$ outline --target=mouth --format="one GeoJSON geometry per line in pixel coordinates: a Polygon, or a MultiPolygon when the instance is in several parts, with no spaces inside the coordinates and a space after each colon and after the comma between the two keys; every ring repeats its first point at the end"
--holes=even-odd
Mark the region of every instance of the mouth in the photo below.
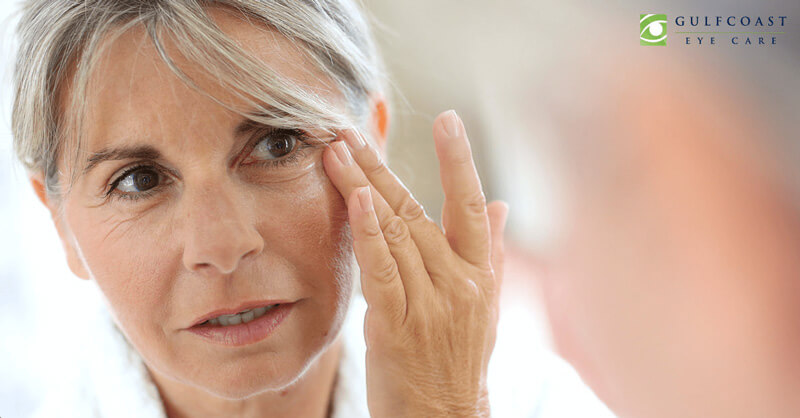
{"type": "Polygon", "coordinates": [[[189,328],[205,326],[231,326],[249,322],[264,315],[279,306],[293,303],[287,300],[264,300],[260,301],[253,301],[244,303],[234,308],[219,309],[208,313],[196,319],[193,324],[189,328]]]}
{"type": "Polygon", "coordinates": [[[281,305],[279,304],[270,304],[272,305],[263,306],[256,308],[243,310],[235,314],[221,315],[208,319],[194,326],[222,326],[222,327],[249,323],[250,322],[265,315],[266,313],[281,305]]]}
{"type": "Polygon", "coordinates": [[[216,311],[206,315],[186,330],[212,343],[230,346],[240,346],[254,343],[263,340],[273,333],[290,313],[296,302],[264,302],[251,304],[251,307],[242,307],[230,310],[216,311]]]}

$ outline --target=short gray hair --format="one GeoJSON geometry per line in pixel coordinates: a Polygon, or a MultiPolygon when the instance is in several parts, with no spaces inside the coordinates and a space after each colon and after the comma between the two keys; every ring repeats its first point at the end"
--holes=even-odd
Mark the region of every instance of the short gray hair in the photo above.
{"type": "Polygon", "coordinates": [[[227,108],[254,121],[275,126],[297,128],[313,126],[329,130],[365,125],[369,112],[369,95],[383,91],[383,67],[365,18],[353,0],[27,0],[17,31],[20,43],[14,76],[14,101],[12,117],[12,128],[17,156],[28,170],[43,173],[48,194],[58,194],[58,159],[67,139],[80,143],[87,81],[104,45],[107,35],[112,40],[134,26],[142,24],[164,62],[186,83],[227,108]],[[267,25],[292,41],[322,73],[331,78],[346,100],[347,112],[343,113],[336,107],[278,74],[246,53],[214,24],[205,8],[217,6],[237,12],[247,21],[267,25]],[[238,98],[257,111],[253,113],[244,113],[202,91],[173,61],[164,48],[163,35],[165,31],[172,36],[180,54],[203,67],[238,98]],[[59,114],[59,93],[69,81],[73,82],[69,104],[72,115],[59,114]]]}

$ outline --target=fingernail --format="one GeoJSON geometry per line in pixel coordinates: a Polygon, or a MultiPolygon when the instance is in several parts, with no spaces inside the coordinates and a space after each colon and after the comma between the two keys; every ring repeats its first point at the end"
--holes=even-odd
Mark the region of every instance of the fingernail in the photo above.
{"type": "Polygon", "coordinates": [[[343,165],[348,166],[352,164],[353,160],[351,155],[345,144],[337,141],[334,145],[334,149],[339,160],[343,165]]]}
{"type": "Polygon", "coordinates": [[[358,193],[359,202],[363,211],[368,212],[372,210],[372,200],[370,191],[368,186],[361,188],[358,193]]]}
{"type": "Polygon", "coordinates": [[[355,149],[359,149],[364,147],[367,145],[365,140],[361,133],[355,130],[351,130],[348,135],[350,145],[355,149]]]}
{"type": "Polygon", "coordinates": [[[445,114],[442,120],[443,126],[448,136],[453,137],[458,137],[460,130],[460,120],[458,116],[454,110],[448,110],[445,114]]]}

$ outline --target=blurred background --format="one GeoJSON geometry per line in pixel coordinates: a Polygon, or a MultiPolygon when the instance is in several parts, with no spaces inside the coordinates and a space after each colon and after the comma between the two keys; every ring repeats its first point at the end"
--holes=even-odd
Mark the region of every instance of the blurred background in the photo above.
{"type": "MultiPolygon", "coordinates": [[[[594,393],[621,415],[650,417],[657,408],[667,416],[694,416],[669,404],[705,397],[705,387],[686,383],[743,378],[742,387],[730,387],[733,394],[778,382],[777,376],[753,371],[780,365],[754,363],[753,370],[739,368],[734,375],[721,373],[738,359],[787,358],[774,351],[793,344],[785,340],[762,349],[783,327],[763,328],[790,313],[791,280],[800,276],[794,265],[800,180],[798,128],[800,92],[800,4],[795,0],[751,1],[539,1],[363,0],[387,66],[393,108],[388,161],[433,217],[439,219],[442,197],[431,132],[433,119],[441,111],[454,108],[465,122],[488,200],[502,199],[509,203],[507,256],[500,328],[489,380],[499,386],[510,373],[527,373],[531,386],[492,393],[494,403],[508,406],[496,416],[516,416],[515,404],[539,403],[539,416],[610,416],[594,393]],[[673,16],[788,16],[783,28],[677,28],[673,16]],[[717,45],[687,43],[681,31],[780,31],[775,45],[731,45],[731,34],[717,35],[717,45]],[[645,12],[668,15],[667,47],[641,46],[636,38],[638,17],[645,12]],[[753,279],[773,285],[758,288],[753,279]],[[722,347],[734,348],[721,357],[722,347]]],[[[69,364],[70,352],[89,342],[74,341],[74,329],[99,301],[94,285],[71,277],[48,212],[36,201],[22,168],[14,161],[10,133],[10,78],[15,43],[13,30],[18,1],[1,1],[3,80],[0,134],[0,413],[4,418],[27,416],[36,405],[38,385],[69,364]]]]}

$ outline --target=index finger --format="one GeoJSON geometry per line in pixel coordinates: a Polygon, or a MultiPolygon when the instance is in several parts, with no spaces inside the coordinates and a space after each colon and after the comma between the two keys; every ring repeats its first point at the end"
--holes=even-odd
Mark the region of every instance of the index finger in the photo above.
{"type": "Polygon", "coordinates": [[[411,193],[385,164],[376,150],[366,140],[360,133],[354,130],[344,130],[343,135],[352,152],[353,158],[362,169],[369,181],[399,217],[403,219],[408,227],[410,235],[416,244],[425,265],[429,272],[434,272],[440,267],[448,268],[441,265],[441,258],[444,250],[450,250],[450,246],[440,227],[431,219],[427,215],[422,207],[416,200],[411,193]]]}

